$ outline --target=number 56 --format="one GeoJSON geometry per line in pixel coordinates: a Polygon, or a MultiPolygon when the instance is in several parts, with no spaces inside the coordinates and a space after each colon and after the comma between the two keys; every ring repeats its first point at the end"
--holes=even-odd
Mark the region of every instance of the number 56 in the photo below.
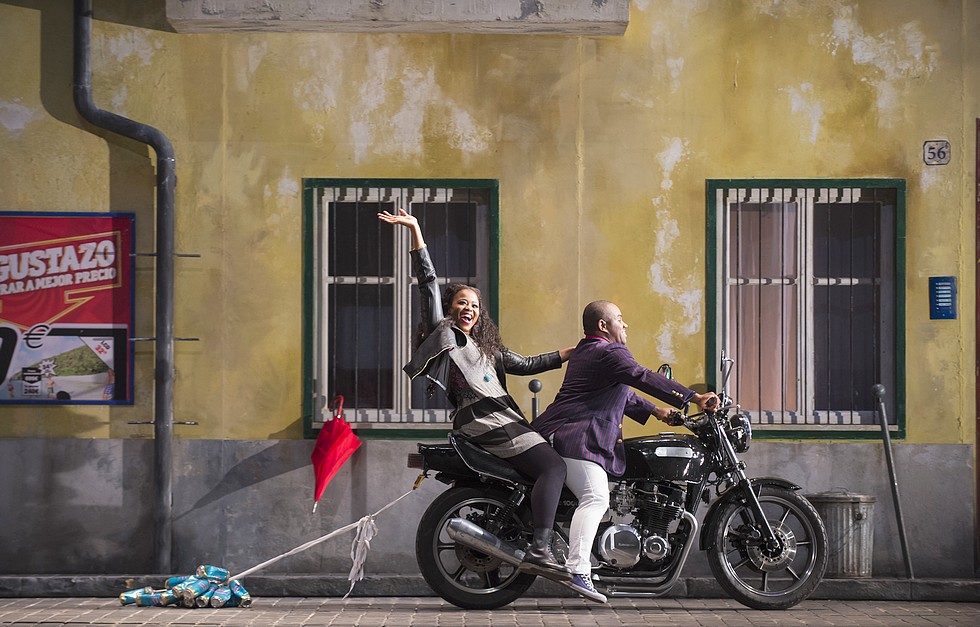
{"type": "Polygon", "coordinates": [[[951,150],[949,142],[945,140],[931,140],[924,142],[923,148],[923,159],[925,164],[930,165],[944,165],[949,163],[950,159],[951,150]]]}

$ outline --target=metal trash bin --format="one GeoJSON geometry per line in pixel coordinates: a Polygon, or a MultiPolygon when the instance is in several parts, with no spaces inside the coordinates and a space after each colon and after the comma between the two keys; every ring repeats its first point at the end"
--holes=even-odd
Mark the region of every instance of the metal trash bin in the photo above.
{"type": "Polygon", "coordinates": [[[824,521],[828,537],[829,553],[825,576],[829,578],[868,578],[872,576],[873,532],[873,518],[875,497],[868,495],[854,494],[844,490],[809,495],[805,496],[813,505],[824,521]]]}

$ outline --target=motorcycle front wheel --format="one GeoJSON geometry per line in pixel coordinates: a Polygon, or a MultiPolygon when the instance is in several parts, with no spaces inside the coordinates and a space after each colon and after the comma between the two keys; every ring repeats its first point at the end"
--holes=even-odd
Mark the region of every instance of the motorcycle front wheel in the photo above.
{"type": "Polygon", "coordinates": [[[494,609],[507,605],[523,595],[533,582],[536,576],[520,572],[516,567],[499,559],[454,542],[448,535],[447,526],[450,518],[463,518],[495,533],[501,539],[522,548],[526,544],[527,524],[521,519],[520,510],[515,511],[505,520],[499,521],[501,512],[506,510],[508,495],[500,490],[470,487],[456,487],[448,490],[435,499],[421,518],[416,537],[416,554],[421,574],[430,587],[443,599],[463,609],[494,609]]]}
{"type": "Polygon", "coordinates": [[[828,545],[826,531],[822,520],[809,501],[792,490],[764,485],[757,495],[768,523],[778,538],[778,547],[768,547],[764,538],[768,535],[761,529],[751,508],[735,497],[720,503],[708,531],[712,548],[708,551],[707,558],[713,574],[725,591],[742,604],[755,609],[776,610],[793,607],[808,597],[822,580],[828,557],[828,545]]]}

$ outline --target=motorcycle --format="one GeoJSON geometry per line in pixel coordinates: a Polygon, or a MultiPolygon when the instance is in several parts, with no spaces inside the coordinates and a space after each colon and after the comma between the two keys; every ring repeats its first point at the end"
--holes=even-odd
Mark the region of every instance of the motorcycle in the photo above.
{"type": "MultiPolygon", "coordinates": [[[[626,471],[610,490],[610,506],[596,535],[592,553],[594,587],[608,597],[663,596],[675,585],[695,544],[705,553],[712,573],[726,593],[751,609],[774,610],[791,608],[810,596],[822,579],[828,559],[828,536],[819,514],[793,483],[777,477],[748,478],[738,455],[748,450],[753,433],[748,419],[724,391],[734,362],[722,356],[723,385],[716,410],[691,415],[676,413],[691,434],[665,432],[658,435],[625,439],[626,471]],[[701,524],[696,516],[703,505],[709,506],[701,524]]],[[[409,454],[408,467],[421,470],[416,487],[433,471],[436,479],[452,487],[436,497],[421,517],[416,534],[416,554],[421,574],[434,591],[445,600],[464,609],[493,609],[507,605],[525,593],[537,576],[519,568],[533,533],[527,496],[533,482],[505,462],[454,433],[447,444],[418,446],[419,453],[409,454]]],[[[565,487],[557,511],[553,552],[560,561],[567,556],[568,531],[577,500],[565,487]]],[[[671,368],[666,363],[659,371],[669,377],[671,368]]]]}

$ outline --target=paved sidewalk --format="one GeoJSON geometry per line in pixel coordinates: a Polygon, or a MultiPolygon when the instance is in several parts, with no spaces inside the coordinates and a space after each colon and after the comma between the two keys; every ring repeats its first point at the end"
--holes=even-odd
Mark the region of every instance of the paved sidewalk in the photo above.
{"type": "Polygon", "coordinates": [[[124,607],[114,598],[0,598],[0,625],[125,625],[261,627],[269,626],[392,627],[515,627],[642,626],[771,627],[803,625],[869,627],[935,626],[980,626],[980,603],[885,601],[806,601],[791,610],[776,612],[754,611],[728,599],[615,599],[603,606],[580,599],[544,598],[523,598],[506,607],[491,611],[463,611],[435,597],[364,597],[347,599],[315,597],[257,597],[251,607],[222,609],[144,608],[124,607]]]}

